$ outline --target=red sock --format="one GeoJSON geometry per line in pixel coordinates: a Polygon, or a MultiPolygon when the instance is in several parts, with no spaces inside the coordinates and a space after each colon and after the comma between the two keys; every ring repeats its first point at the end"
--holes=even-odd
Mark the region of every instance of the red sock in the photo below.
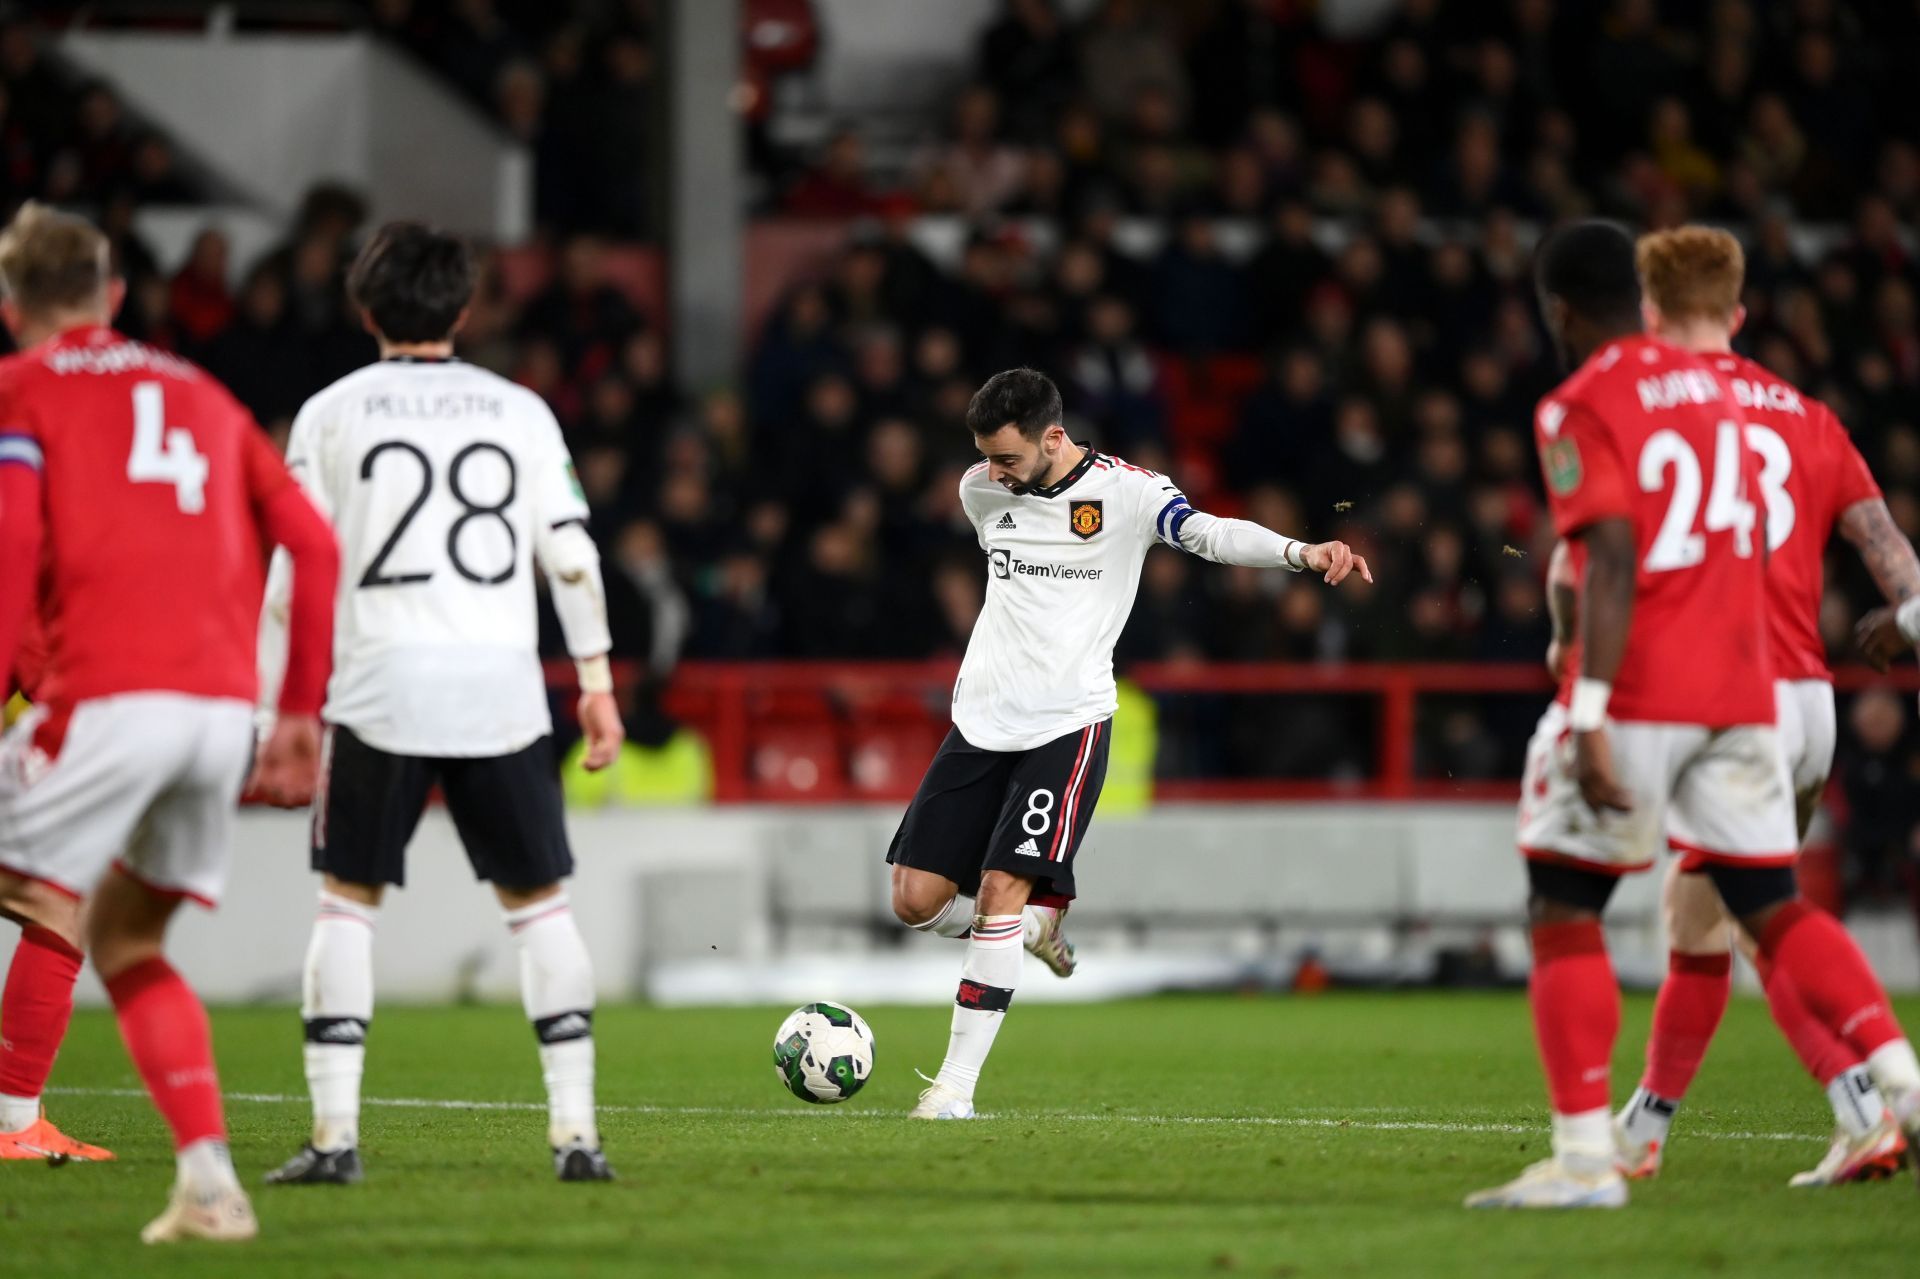
{"type": "Polygon", "coordinates": [[[210,1029],[205,1010],[196,995],[164,959],[156,957],[136,965],[106,983],[126,1046],[156,1106],[173,1132],[177,1150],[204,1139],[225,1140],[226,1134],[220,1089],[213,1061],[210,1029]]]}
{"type": "Polygon", "coordinates": [[[1760,964],[1761,978],[1773,1019],[1810,1075],[1824,1087],[1842,1072],[1860,1063],[1860,1057],[1811,1012],[1791,982],[1763,954],[1760,964]]]}
{"type": "Polygon", "coordinates": [[[1904,1036],[1878,980],[1855,942],[1837,920],[1798,898],[1778,909],[1759,940],[1761,952],[1771,961],[1774,977],[1790,983],[1813,1016],[1848,1046],[1858,1059],[1864,1059],[1878,1048],[1904,1036]]]}
{"type": "Polygon", "coordinates": [[[83,961],[82,953],[53,932],[34,924],[24,928],[0,994],[0,1094],[32,1099],[42,1094],[69,1023],[73,1005],[73,989],[83,961]]]}
{"type": "Polygon", "coordinates": [[[1600,923],[1535,924],[1531,930],[1534,958],[1529,990],[1538,1047],[1548,1080],[1553,1109],[1557,1114],[1575,1114],[1606,1108],[1610,1102],[1609,1075],[1610,1060],[1620,1021],[1619,989],[1606,950],[1600,923]]]}
{"type": "Polygon", "coordinates": [[[1046,907],[1058,910],[1066,909],[1074,901],[1072,897],[1062,894],[1051,892],[1035,892],[1029,896],[1029,904],[1041,907],[1046,907]]]}
{"type": "Polygon", "coordinates": [[[1660,1099],[1682,1100],[1696,1075],[1729,1002],[1731,987],[1731,953],[1690,954],[1670,951],[1669,972],[1657,995],[1642,1087],[1660,1099]]]}

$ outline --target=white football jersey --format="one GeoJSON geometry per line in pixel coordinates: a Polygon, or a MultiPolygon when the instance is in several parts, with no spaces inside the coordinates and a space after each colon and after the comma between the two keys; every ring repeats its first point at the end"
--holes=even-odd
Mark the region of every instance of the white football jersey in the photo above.
{"type": "Polygon", "coordinates": [[[588,511],[556,419],[538,394],[460,360],[385,359],[342,378],[307,402],[296,417],[285,460],[338,531],[343,556],[332,671],[324,717],[388,753],[434,757],[494,756],[518,751],[552,731],[539,650],[534,557],[558,529],[585,522],[588,511]]]}
{"type": "Polygon", "coordinates": [[[1238,526],[1245,546],[1233,545],[1229,561],[1281,567],[1292,541],[1238,521],[1220,521],[1194,511],[1171,479],[1089,449],[1080,465],[1053,486],[1017,495],[990,478],[985,462],[969,470],[960,483],[961,500],[989,562],[985,604],[973,630],[953,694],[952,717],[966,741],[984,750],[1025,751],[1112,716],[1118,703],[1111,654],[1132,608],[1145,555],[1156,541],[1211,558],[1224,558],[1221,549],[1183,533],[1184,526],[1238,526]]]}

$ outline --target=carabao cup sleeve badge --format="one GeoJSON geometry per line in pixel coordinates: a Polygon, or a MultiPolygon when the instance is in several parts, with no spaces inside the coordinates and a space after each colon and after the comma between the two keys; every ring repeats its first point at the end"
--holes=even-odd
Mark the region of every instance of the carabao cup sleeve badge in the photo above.
{"type": "Polygon", "coordinates": [[[1101,500],[1086,500],[1073,503],[1070,510],[1070,525],[1073,532],[1082,539],[1089,539],[1099,532],[1103,526],[1103,504],[1101,500]]]}
{"type": "Polygon", "coordinates": [[[1577,445],[1571,437],[1562,437],[1547,446],[1544,455],[1546,476],[1549,486],[1556,495],[1563,496],[1571,494],[1579,488],[1583,477],[1583,467],[1577,445]]]}

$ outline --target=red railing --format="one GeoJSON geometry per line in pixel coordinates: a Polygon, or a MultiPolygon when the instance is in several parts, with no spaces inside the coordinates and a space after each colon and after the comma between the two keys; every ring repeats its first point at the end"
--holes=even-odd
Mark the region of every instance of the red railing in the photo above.
{"type": "MultiPolygon", "coordinates": [[[[958,663],[932,662],[690,662],[679,667],[661,697],[665,711],[704,734],[713,752],[716,801],[828,802],[907,799],[946,724],[946,704],[958,663]],[[802,777],[769,779],[766,755],[783,731],[805,738],[810,724],[818,731],[800,746],[802,777]],[[862,739],[878,764],[862,769],[862,739]]],[[[1516,780],[1469,781],[1419,776],[1415,764],[1417,714],[1422,697],[1472,695],[1551,695],[1551,682],[1538,665],[1477,663],[1255,664],[1147,663],[1130,668],[1127,678],[1150,694],[1362,696],[1375,699],[1376,761],[1372,775],[1355,781],[1274,778],[1160,779],[1153,792],[1160,801],[1361,799],[1505,800],[1515,793],[1516,780]]],[[[1906,665],[1885,676],[1862,666],[1836,670],[1835,687],[1844,692],[1875,688],[1920,692],[1920,670],[1906,665]]],[[[558,661],[548,665],[549,678],[559,689],[572,686],[572,665],[558,661]]]]}

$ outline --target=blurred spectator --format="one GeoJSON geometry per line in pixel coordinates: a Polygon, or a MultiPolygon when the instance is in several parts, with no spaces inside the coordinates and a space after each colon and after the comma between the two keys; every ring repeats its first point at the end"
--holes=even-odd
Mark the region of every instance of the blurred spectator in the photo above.
{"type": "Polygon", "coordinates": [[[1913,904],[1920,921],[1920,845],[1916,845],[1914,813],[1920,810],[1920,754],[1916,754],[1902,699],[1889,692],[1876,690],[1857,695],[1845,718],[1850,731],[1840,751],[1838,772],[1847,807],[1843,844],[1849,897],[1904,897],[1913,904]]]}
{"type": "Polygon", "coordinates": [[[228,290],[229,250],[225,234],[209,228],[196,237],[186,262],[172,280],[168,306],[183,340],[198,348],[209,342],[230,324],[234,315],[233,300],[228,290]]]}
{"type": "Polygon", "coordinates": [[[936,209],[950,208],[973,218],[996,211],[1012,201],[1024,183],[1029,165],[1020,152],[1000,141],[1000,100],[987,85],[974,85],[963,91],[954,103],[949,134],[945,141],[927,149],[917,162],[924,206],[936,209]],[[929,192],[936,184],[953,196],[936,200],[929,192]]]}
{"type": "Polygon", "coordinates": [[[1132,309],[1120,298],[1104,295],[1094,299],[1087,312],[1086,338],[1069,358],[1066,396],[1069,407],[1094,425],[1100,441],[1119,452],[1135,449],[1143,443],[1164,447],[1164,412],[1154,360],[1135,335],[1132,309]]]}
{"type": "Polygon", "coordinates": [[[600,48],[601,79],[598,92],[593,95],[590,122],[591,201],[574,212],[585,215],[587,226],[623,237],[645,236],[651,229],[648,157],[656,141],[653,101],[654,58],[649,44],[642,35],[626,29],[615,32],[600,48]]]}
{"type": "Polygon", "coordinates": [[[209,370],[220,378],[264,426],[283,423],[289,426],[313,381],[305,348],[287,312],[285,287],[277,273],[259,267],[250,273],[242,288],[232,323],[210,340],[203,357],[209,370]]]}
{"type": "Polygon", "coordinates": [[[1248,343],[1252,330],[1247,275],[1221,254],[1212,222],[1199,216],[1181,220],[1174,238],[1161,255],[1156,267],[1154,312],[1159,328],[1158,336],[1167,346],[1185,353],[1242,348],[1248,343]]]}
{"type": "Polygon", "coordinates": [[[1073,79],[1073,56],[1068,29],[1053,0],[1003,0],[1001,15],[982,33],[977,58],[977,77],[994,89],[1005,108],[1013,135],[1025,139],[1039,138],[1047,131],[1050,118],[1069,90],[1073,79]]]}
{"type": "Polygon", "coordinates": [[[605,244],[595,236],[579,236],[568,242],[562,253],[556,280],[526,305],[521,320],[525,330],[541,334],[557,342],[564,376],[584,386],[616,366],[627,341],[645,326],[641,315],[609,278],[605,244]]]}
{"type": "Polygon", "coordinates": [[[1091,105],[1106,121],[1117,122],[1129,117],[1140,94],[1154,89],[1166,93],[1178,118],[1183,118],[1190,91],[1177,49],[1161,13],[1143,0],[1104,0],[1081,33],[1079,44],[1080,79],[1091,105]]]}
{"type": "Polygon", "coordinates": [[[844,128],[828,140],[819,163],[802,175],[787,191],[782,202],[783,211],[795,216],[821,218],[848,218],[878,213],[883,206],[881,196],[869,187],[862,141],[858,133],[844,128]]]}

